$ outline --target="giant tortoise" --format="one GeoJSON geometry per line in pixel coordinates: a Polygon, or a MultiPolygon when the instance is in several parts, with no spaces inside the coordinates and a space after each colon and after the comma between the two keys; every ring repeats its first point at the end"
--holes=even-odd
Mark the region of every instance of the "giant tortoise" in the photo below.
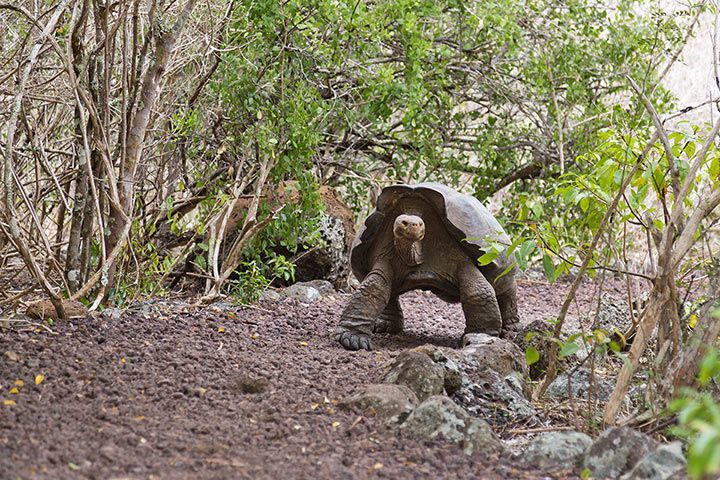
{"type": "Polygon", "coordinates": [[[514,257],[501,252],[490,264],[480,266],[478,259],[494,244],[510,245],[510,239],[490,212],[474,197],[460,193],[439,183],[422,183],[414,185],[395,185],[384,188],[377,199],[376,209],[367,219],[354,241],[351,253],[351,264],[354,275],[362,282],[342,312],[336,338],[347,350],[371,349],[369,337],[372,332],[400,333],[403,329],[404,321],[398,296],[414,289],[430,290],[445,301],[461,303],[466,320],[465,333],[482,333],[502,335],[515,329],[518,321],[514,257]]]}

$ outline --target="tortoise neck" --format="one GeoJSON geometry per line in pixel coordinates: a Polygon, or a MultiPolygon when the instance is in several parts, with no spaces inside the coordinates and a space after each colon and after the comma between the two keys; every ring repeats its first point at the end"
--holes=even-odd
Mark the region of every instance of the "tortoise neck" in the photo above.
{"type": "Polygon", "coordinates": [[[421,241],[413,241],[395,236],[394,240],[395,252],[404,264],[410,267],[418,266],[423,263],[423,258],[421,241]]]}

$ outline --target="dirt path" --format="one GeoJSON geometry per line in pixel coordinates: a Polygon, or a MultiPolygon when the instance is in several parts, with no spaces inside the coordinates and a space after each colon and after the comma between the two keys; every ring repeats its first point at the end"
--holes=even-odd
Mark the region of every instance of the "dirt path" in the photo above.
{"type": "MultiPolygon", "coordinates": [[[[516,470],[508,459],[489,466],[483,458],[465,456],[459,446],[439,442],[425,443],[399,438],[384,428],[379,420],[338,410],[334,403],[359,384],[377,382],[382,365],[403,349],[427,343],[457,347],[464,326],[459,305],[449,305],[426,293],[413,293],[403,297],[408,332],[399,336],[375,336],[373,352],[346,352],[335,343],[331,334],[347,296],[337,293],[308,306],[290,300],[262,304],[256,308],[242,308],[225,304],[195,310],[182,301],[157,300],[124,313],[118,320],[102,317],[54,325],[55,335],[33,330],[0,334],[0,475],[0,479],[31,478],[161,478],[165,479],[226,478],[567,478],[562,472],[548,473],[516,470]],[[36,386],[35,375],[44,375],[44,380],[36,386]]],[[[521,285],[521,312],[525,322],[557,314],[566,286],[525,281],[521,285]]],[[[588,305],[592,288],[582,290],[578,305],[588,305]]]]}

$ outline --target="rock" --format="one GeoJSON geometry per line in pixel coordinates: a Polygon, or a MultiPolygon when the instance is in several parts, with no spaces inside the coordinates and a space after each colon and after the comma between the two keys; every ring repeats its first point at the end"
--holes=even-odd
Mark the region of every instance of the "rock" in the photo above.
{"type": "Polygon", "coordinates": [[[114,461],[117,454],[117,449],[114,445],[110,444],[106,444],[99,448],[98,452],[100,456],[110,461],[114,461]]]}
{"type": "Polygon", "coordinates": [[[504,376],[516,371],[524,375],[528,375],[528,369],[523,351],[511,341],[488,335],[474,333],[476,334],[466,334],[463,338],[462,347],[462,355],[464,362],[489,368],[504,376]]]}
{"type": "Polygon", "coordinates": [[[444,370],[443,375],[445,392],[448,396],[452,396],[456,392],[462,387],[463,379],[463,373],[459,365],[454,361],[447,357],[442,349],[430,344],[426,344],[415,348],[411,351],[422,353],[428,356],[437,364],[442,366],[444,370]]]}
{"type": "MultiPolygon", "coordinates": [[[[41,300],[28,304],[25,314],[28,316],[37,320],[56,319],[57,315],[54,307],[50,300],[41,300]]],[[[85,318],[89,313],[88,309],[81,303],[75,300],[62,300],[62,302],[67,318],[85,318]]]]}
{"type": "Polygon", "coordinates": [[[354,231],[352,224],[345,224],[342,218],[335,217],[326,213],[321,213],[318,221],[317,232],[323,243],[309,250],[299,252],[298,259],[296,263],[296,276],[297,280],[328,279],[340,288],[346,285],[349,273],[347,253],[348,249],[347,241],[353,237],[354,231]]]}
{"type": "Polygon", "coordinates": [[[19,358],[18,354],[13,351],[5,351],[4,353],[4,357],[9,361],[14,362],[18,362],[19,358]]]}
{"type": "Polygon", "coordinates": [[[121,319],[122,315],[122,310],[121,310],[117,308],[108,308],[102,311],[102,317],[108,320],[113,321],[117,321],[121,319]]]}
{"type": "Polygon", "coordinates": [[[687,467],[687,462],[682,450],[682,444],[679,442],[674,442],[664,445],[662,445],[653,451],[645,455],[635,466],[630,472],[623,476],[623,480],[668,480],[671,478],[680,478],[687,467]]]}
{"type": "MultiPolygon", "coordinates": [[[[549,397],[558,399],[579,398],[588,398],[591,385],[591,375],[589,370],[584,368],[579,368],[570,377],[567,372],[559,375],[550,385],[546,393],[549,397]]],[[[595,375],[593,379],[592,386],[594,398],[604,401],[608,399],[612,392],[613,386],[603,379],[595,375]]]]}
{"type": "Polygon", "coordinates": [[[612,334],[616,332],[624,334],[632,327],[632,320],[629,307],[626,302],[608,298],[603,298],[600,302],[599,309],[592,325],[592,329],[602,329],[612,334]]]}
{"type": "Polygon", "coordinates": [[[388,371],[383,377],[382,382],[391,384],[404,385],[410,388],[417,396],[421,402],[431,396],[443,393],[445,381],[445,373],[443,367],[435,363],[427,354],[414,351],[407,350],[400,353],[388,366],[388,371]]]}
{"type": "Polygon", "coordinates": [[[630,470],[648,453],[656,449],[659,443],[648,436],[627,427],[614,427],[606,430],[599,436],[586,452],[583,467],[589,469],[594,477],[618,479],[622,474],[630,470]]]}
{"type": "MultiPolygon", "coordinates": [[[[521,373],[510,370],[507,375],[502,375],[487,365],[488,357],[470,347],[466,347],[461,350],[447,349],[426,345],[414,350],[423,352],[444,369],[444,387],[449,396],[473,415],[484,419],[492,424],[501,425],[518,418],[535,415],[536,410],[529,401],[529,390],[521,373]]],[[[505,366],[499,365],[498,370],[507,371],[509,363],[506,357],[505,366]]]]}
{"type": "Polygon", "coordinates": [[[524,353],[529,345],[534,347],[539,354],[539,360],[529,366],[529,375],[532,380],[538,380],[545,374],[548,366],[549,351],[553,343],[547,336],[553,331],[553,327],[549,322],[542,320],[535,320],[529,324],[521,327],[512,340],[524,353]]]}
{"type": "Polygon", "coordinates": [[[456,401],[474,415],[482,418],[494,425],[502,425],[521,418],[531,417],[536,414],[536,410],[526,396],[525,384],[519,374],[513,373],[504,377],[490,369],[485,368],[473,371],[465,375],[462,386],[452,397],[456,401]]]}
{"type": "Polygon", "coordinates": [[[279,292],[274,289],[268,289],[263,292],[263,293],[260,298],[261,301],[270,302],[275,302],[281,300],[282,297],[279,292]]]}
{"type": "Polygon", "coordinates": [[[418,399],[414,392],[408,387],[403,385],[387,384],[369,384],[361,387],[357,389],[349,396],[338,403],[341,408],[350,409],[357,409],[365,411],[370,410],[377,416],[399,421],[403,421],[418,403],[418,399]]]}
{"type": "Polygon", "coordinates": [[[490,457],[500,456],[506,449],[487,423],[482,420],[473,417],[446,396],[432,396],[416,407],[400,427],[401,434],[420,440],[432,440],[441,436],[452,443],[462,443],[463,451],[468,455],[479,451],[490,457]]]}
{"type": "Polygon", "coordinates": [[[534,437],[529,443],[521,456],[521,460],[524,464],[543,467],[555,467],[564,469],[578,467],[582,461],[584,453],[592,443],[592,438],[585,434],[580,432],[570,431],[560,431],[556,432],[547,432],[534,437]]]}
{"type": "Polygon", "coordinates": [[[292,298],[304,303],[311,303],[330,293],[334,292],[334,288],[330,282],[323,280],[314,280],[307,282],[298,282],[282,290],[279,297],[282,299],[292,298]]]}

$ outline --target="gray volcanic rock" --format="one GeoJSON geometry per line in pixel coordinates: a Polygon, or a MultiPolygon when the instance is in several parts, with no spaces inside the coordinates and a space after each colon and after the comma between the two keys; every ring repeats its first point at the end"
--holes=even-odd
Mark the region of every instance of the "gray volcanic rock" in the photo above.
{"type": "Polygon", "coordinates": [[[594,477],[615,479],[635,466],[645,455],[658,447],[658,442],[646,435],[626,427],[614,427],[606,430],[595,440],[586,453],[583,466],[591,471],[594,477]]]}
{"type": "Polygon", "coordinates": [[[623,476],[623,480],[668,480],[672,478],[684,478],[683,474],[687,467],[687,461],[682,451],[682,444],[679,442],[673,442],[665,445],[662,445],[642,458],[629,473],[623,476]]]}
{"type": "Polygon", "coordinates": [[[464,452],[469,455],[480,451],[490,458],[505,453],[505,447],[486,422],[470,415],[446,396],[432,396],[419,405],[408,417],[400,427],[400,433],[416,439],[431,440],[441,437],[453,443],[462,443],[464,452]]]}
{"type": "Polygon", "coordinates": [[[414,392],[408,387],[403,385],[387,384],[370,384],[358,388],[351,395],[340,401],[338,405],[342,408],[349,409],[357,409],[365,411],[370,411],[377,416],[394,420],[403,420],[413,409],[418,403],[418,399],[414,392]]]}
{"type": "Polygon", "coordinates": [[[561,468],[571,468],[579,466],[582,461],[584,453],[593,442],[592,438],[583,433],[574,431],[560,431],[556,432],[547,432],[534,437],[527,446],[521,457],[522,462],[529,465],[549,466],[553,466],[561,468]]]}
{"type": "Polygon", "coordinates": [[[426,354],[410,350],[401,352],[389,365],[389,369],[382,379],[382,383],[387,383],[407,386],[414,392],[421,401],[431,396],[440,394],[444,392],[445,374],[444,369],[438,365],[426,354]]]}

